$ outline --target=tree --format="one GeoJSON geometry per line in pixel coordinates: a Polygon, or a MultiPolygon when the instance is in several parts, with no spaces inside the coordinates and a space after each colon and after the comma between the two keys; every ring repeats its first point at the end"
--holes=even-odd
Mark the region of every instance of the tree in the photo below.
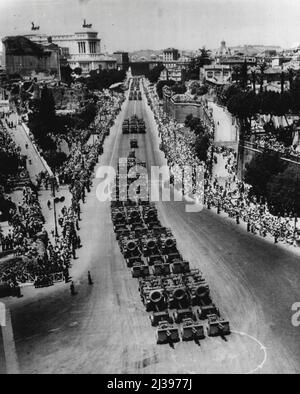
{"type": "Polygon", "coordinates": [[[256,93],[256,80],[257,78],[256,73],[256,69],[257,68],[253,67],[250,69],[251,75],[252,80],[253,92],[256,93]]]}
{"type": "Polygon", "coordinates": [[[156,86],[156,90],[159,97],[161,100],[163,97],[163,87],[166,86],[173,87],[171,86],[175,85],[175,81],[173,80],[159,80],[156,86]]]}
{"type": "Polygon", "coordinates": [[[35,138],[38,144],[41,148],[46,150],[51,149],[55,149],[56,146],[54,142],[47,134],[55,132],[57,127],[56,122],[55,104],[53,96],[52,91],[48,89],[46,85],[42,89],[40,100],[35,100],[32,104],[32,113],[29,114],[29,127],[35,138]]]}
{"type": "Polygon", "coordinates": [[[245,60],[241,67],[240,74],[240,84],[242,88],[242,89],[246,89],[248,81],[248,68],[246,60],[245,60]]]}
{"type": "Polygon", "coordinates": [[[281,90],[281,94],[285,93],[284,92],[285,75],[286,74],[282,71],[280,75],[281,90]]]}
{"type": "Polygon", "coordinates": [[[242,90],[245,90],[247,86],[248,80],[248,66],[246,60],[242,63],[244,64],[238,65],[233,67],[232,79],[239,85],[242,90]]]}
{"type": "Polygon", "coordinates": [[[164,68],[163,64],[159,64],[154,67],[154,68],[150,70],[146,76],[152,84],[153,83],[157,83],[157,82],[159,79],[161,72],[164,70],[165,66],[164,68]]]}
{"type": "Polygon", "coordinates": [[[89,90],[101,90],[109,88],[111,85],[120,82],[124,81],[124,80],[126,76],[126,71],[124,70],[94,70],[90,72],[89,77],[84,80],[84,82],[89,90]]]}
{"type": "Polygon", "coordinates": [[[218,93],[218,97],[221,102],[223,105],[227,105],[230,98],[243,92],[238,84],[232,84],[230,85],[224,85],[220,90],[218,93]]]}
{"type": "Polygon", "coordinates": [[[194,116],[191,114],[190,114],[186,116],[185,123],[185,127],[189,128],[191,131],[195,132],[196,135],[204,134],[205,132],[205,128],[200,118],[196,117],[192,117],[194,116]]]}
{"type": "Polygon", "coordinates": [[[293,112],[298,113],[300,110],[300,80],[298,76],[293,80],[290,91],[291,104],[291,108],[293,112]]]}
{"type": "Polygon", "coordinates": [[[50,150],[52,151],[48,151],[45,155],[45,158],[50,167],[54,169],[58,169],[67,159],[67,155],[63,152],[58,152],[54,150],[50,150]]]}
{"type": "Polygon", "coordinates": [[[194,131],[196,127],[200,124],[200,118],[196,117],[195,117],[191,114],[190,114],[186,116],[185,122],[185,126],[189,128],[190,128],[191,131],[194,131]]]}
{"type": "Polygon", "coordinates": [[[290,165],[282,172],[276,175],[272,176],[268,183],[267,188],[267,196],[269,204],[272,208],[273,213],[279,214],[279,213],[283,214],[285,212],[300,215],[300,178],[298,169],[294,166],[290,165]]]}
{"type": "Polygon", "coordinates": [[[55,104],[53,96],[52,91],[48,89],[47,85],[45,85],[42,90],[41,94],[40,107],[39,111],[40,113],[40,117],[46,121],[44,122],[48,122],[52,123],[55,118],[55,104]]]}
{"type": "Polygon", "coordinates": [[[266,67],[267,69],[267,64],[264,62],[263,62],[259,65],[260,81],[260,92],[264,91],[263,90],[263,85],[265,73],[266,67]]]}
{"type": "Polygon", "coordinates": [[[186,86],[184,85],[186,84],[176,83],[172,86],[171,85],[171,90],[172,90],[174,94],[184,94],[187,90],[186,86]]]}
{"type": "Polygon", "coordinates": [[[62,82],[66,83],[69,87],[70,86],[73,80],[72,76],[71,75],[73,71],[69,65],[65,66],[61,66],[61,78],[62,82]]]}
{"type": "Polygon", "coordinates": [[[211,64],[211,60],[208,51],[207,51],[204,46],[200,51],[200,55],[196,57],[191,59],[188,65],[186,73],[186,78],[189,79],[199,80],[200,70],[204,65],[208,65],[211,64]]]}
{"type": "Polygon", "coordinates": [[[245,92],[239,93],[231,97],[227,105],[228,110],[235,116],[239,118],[241,125],[241,132],[243,136],[245,132],[250,130],[251,120],[254,115],[258,112],[259,105],[256,94],[252,91],[250,92],[245,92]]]}
{"type": "Polygon", "coordinates": [[[82,74],[82,68],[78,67],[77,66],[74,70],[74,72],[76,75],[81,76],[82,74]]]}
{"type": "Polygon", "coordinates": [[[288,68],[287,72],[287,76],[289,81],[289,89],[292,90],[293,88],[293,84],[295,76],[295,72],[292,68],[288,68]]]}
{"type": "Polygon", "coordinates": [[[240,66],[238,65],[234,65],[236,66],[233,66],[232,76],[232,80],[238,83],[239,82],[240,70],[240,66]]]}
{"type": "Polygon", "coordinates": [[[200,134],[196,137],[195,144],[195,149],[197,157],[202,161],[206,161],[208,156],[208,151],[210,144],[210,138],[208,134],[206,133],[204,134],[200,134]]]}
{"type": "Polygon", "coordinates": [[[284,171],[286,165],[284,163],[280,158],[279,152],[269,151],[265,151],[261,154],[259,154],[254,157],[249,164],[246,165],[245,182],[253,186],[252,187],[251,191],[255,196],[259,198],[262,196],[267,197],[267,186],[272,176],[276,175],[283,171],[284,171]]]}

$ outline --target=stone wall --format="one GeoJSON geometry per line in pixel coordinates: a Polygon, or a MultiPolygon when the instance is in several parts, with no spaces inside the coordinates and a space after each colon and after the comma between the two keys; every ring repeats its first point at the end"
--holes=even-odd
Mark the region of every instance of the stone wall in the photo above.
{"type": "Polygon", "coordinates": [[[191,114],[195,117],[200,118],[207,126],[211,126],[211,120],[208,115],[202,104],[195,102],[196,103],[188,102],[175,102],[172,98],[165,94],[164,93],[163,102],[163,107],[165,112],[179,123],[184,123],[186,116],[191,114]]]}

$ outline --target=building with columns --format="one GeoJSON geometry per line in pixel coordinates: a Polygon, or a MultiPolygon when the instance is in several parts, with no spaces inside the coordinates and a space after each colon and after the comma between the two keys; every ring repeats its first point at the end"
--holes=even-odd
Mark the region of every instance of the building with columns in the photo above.
{"type": "Polygon", "coordinates": [[[72,34],[51,35],[51,38],[45,34],[43,34],[32,32],[30,34],[26,34],[25,37],[38,44],[44,44],[50,41],[60,47],[62,56],[66,58],[68,63],[72,69],[79,67],[83,70],[83,73],[88,73],[89,71],[99,69],[99,65],[103,64],[103,54],[101,54],[101,40],[98,36],[98,32],[94,31],[91,24],[88,25],[84,23],[81,30],[72,34]]]}

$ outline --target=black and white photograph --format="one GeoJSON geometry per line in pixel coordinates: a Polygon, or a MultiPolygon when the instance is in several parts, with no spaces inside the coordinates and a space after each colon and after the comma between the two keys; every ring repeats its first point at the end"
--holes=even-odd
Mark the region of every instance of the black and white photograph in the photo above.
{"type": "Polygon", "coordinates": [[[111,392],[200,391],[197,375],[274,375],[300,374],[300,1],[294,0],[0,0],[0,375],[102,375],[98,386],[111,392]]]}

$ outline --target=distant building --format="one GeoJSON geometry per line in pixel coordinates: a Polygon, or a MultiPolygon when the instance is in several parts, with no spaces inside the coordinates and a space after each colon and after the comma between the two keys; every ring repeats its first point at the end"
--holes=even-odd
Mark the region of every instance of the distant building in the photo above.
{"type": "Polygon", "coordinates": [[[231,66],[231,67],[244,64],[246,61],[247,65],[252,66],[256,65],[258,62],[257,58],[256,57],[242,56],[227,56],[229,57],[219,58],[216,62],[216,64],[227,65],[231,66]]]}
{"type": "Polygon", "coordinates": [[[273,68],[280,67],[287,63],[290,63],[292,59],[292,57],[278,56],[276,56],[272,58],[271,63],[271,67],[273,68]]]}
{"type": "Polygon", "coordinates": [[[165,67],[162,71],[159,78],[161,80],[173,80],[177,82],[181,82],[182,80],[182,68],[178,66],[179,67],[173,67],[169,68],[165,67]]]}
{"type": "Polygon", "coordinates": [[[180,57],[179,52],[177,49],[173,48],[168,48],[163,51],[163,61],[168,62],[177,61],[179,58],[180,57]]]}
{"type": "Polygon", "coordinates": [[[206,65],[202,68],[200,70],[200,80],[204,79],[209,82],[216,85],[223,85],[231,82],[232,74],[232,70],[230,66],[228,65],[215,64],[213,65],[206,65]]]}
{"type": "Polygon", "coordinates": [[[222,41],[221,42],[220,47],[217,51],[216,53],[216,57],[226,57],[231,55],[231,52],[229,48],[227,48],[226,43],[224,40],[222,41]]]}
{"type": "Polygon", "coordinates": [[[291,69],[296,70],[296,71],[300,69],[300,49],[299,51],[295,53],[292,57],[288,58],[286,57],[284,58],[288,61],[284,61],[282,64],[282,68],[285,70],[291,69]]]}
{"type": "Polygon", "coordinates": [[[128,66],[125,65],[129,63],[129,56],[128,52],[118,51],[117,51],[113,53],[113,57],[115,58],[117,63],[117,67],[120,69],[124,69],[124,66],[127,70],[128,66]]]}
{"type": "Polygon", "coordinates": [[[9,36],[11,37],[6,37],[2,40],[4,48],[4,62],[7,76],[11,76],[17,74],[24,78],[30,78],[35,77],[39,79],[52,78],[60,79],[60,51],[57,45],[50,43],[43,45],[38,44],[33,42],[27,38],[22,36],[9,36]]]}
{"type": "Polygon", "coordinates": [[[106,70],[110,70],[117,69],[117,60],[113,57],[106,55],[101,55],[101,59],[99,61],[99,69],[106,70]]]}
{"type": "MultiPolygon", "coordinates": [[[[80,67],[83,71],[83,73],[87,73],[92,70],[97,70],[101,62],[101,40],[98,36],[98,32],[92,30],[91,25],[83,24],[83,30],[70,35],[52,35],[51,40],[53,43],[58,45],[61,49],[61,53],[67,60],[70,67],[74,69],[80,67]]],[[[44,34],[39,34],[31,33],[26,35],[27,38],[36,43],[43,44],[48,41],[48,36],[44,34]]]]}

